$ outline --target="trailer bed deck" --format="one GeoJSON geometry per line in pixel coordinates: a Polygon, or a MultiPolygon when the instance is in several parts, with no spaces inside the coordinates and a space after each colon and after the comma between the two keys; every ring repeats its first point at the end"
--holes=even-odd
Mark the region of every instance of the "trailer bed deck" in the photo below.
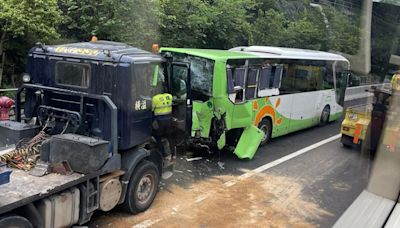
{"type": "Polygon", "coordinates": [[[18,169],[14,169],[10,177],[10,182],[0,186],[0,214],[14,209],[50,195],[74,186],[96,176],[97,175],[86,175],[75,173],[68,175],[63,175],[52,173],[39,178],[31,175],[27,172],[18,169]]]}

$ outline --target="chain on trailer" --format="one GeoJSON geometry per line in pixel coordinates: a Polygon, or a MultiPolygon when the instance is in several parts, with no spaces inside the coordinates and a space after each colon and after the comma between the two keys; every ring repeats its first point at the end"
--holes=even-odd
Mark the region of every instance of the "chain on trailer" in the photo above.
{"type": "MultiPolygon", "coordinates": [[[[15,149],[11,151],[0,156],[0,161],[7,163],[9,167],[23,170],[28,171],[33,168],[36,164],[37,160],[39,159],[40,151],[41,146],[44,141],[50,137],[46,133],[46,129],[48,126],[50,119],[47,119],[45,126],[42,129],[35,137],[26,142],[26,139],[22,140],[17,144],[15,149]]],[[[69,125],[69,121],[67,121],[61,133],[64,134],[69,125]]]]}

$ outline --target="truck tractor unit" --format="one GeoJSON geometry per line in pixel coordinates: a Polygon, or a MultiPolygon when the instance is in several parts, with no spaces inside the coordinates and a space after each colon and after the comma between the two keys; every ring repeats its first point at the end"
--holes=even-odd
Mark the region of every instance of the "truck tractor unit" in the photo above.
{"type": "Polygon", "coordinates": [[[151,99],[154,90],[150,84],[165,62],[159,55],[120,43],[105,41],[94,41],[50,46],[39,43],[29,51],[26,72],[23,76],[24,83],[19,89],[15,98],[15,120],[7,120],[7,114],[0,122],[0,161],[7,164],[8,183],[0,185],[0,227],[67,227],[88,222],[95,210],[109,211],[118,205],[134,215],[149,208],[157,192],[162,172],[174,165],[170,160],[166,161],[158,142],[152,135],[153,129],[153,119],[151,99]]]}

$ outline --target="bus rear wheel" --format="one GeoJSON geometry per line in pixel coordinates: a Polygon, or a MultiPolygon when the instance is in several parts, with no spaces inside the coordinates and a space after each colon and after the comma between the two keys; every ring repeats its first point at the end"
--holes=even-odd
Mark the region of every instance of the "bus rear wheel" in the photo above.
{"type": "Polygon", "coordinates": [[[330,108],[329,106],[325,106],[321,114],[320,121],[319,125],[322,126],[326,125],[327,123],[328,125],[330,114],[330,108]]]}
{"type": "Polygon", "coordinates": [[[263,146],[267,144],[271,137],[272,129],[272,124],[270,120],[268,119],[264,119],[259,123],[258,128],[264,132],[264,136],[260,144],[260,146],[263,146]]]}

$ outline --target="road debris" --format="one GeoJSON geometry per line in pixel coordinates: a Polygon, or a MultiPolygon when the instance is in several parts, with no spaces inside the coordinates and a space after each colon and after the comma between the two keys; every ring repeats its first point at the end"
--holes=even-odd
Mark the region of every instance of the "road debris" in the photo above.
{"type": "Polygon", "coordinates": [[[191,161],[195,161],[203,159],[202,157],[196,157],[192,158],[186,158],[186,161],[191,162],[191,161]]]}
{"type": "Polygon", "coordinates": [[[224,166],[225,163],[221,162],[219,162],[217,163],[220,169],[225,169],[224,166]]]}
{"type": "Polygon", "coordinates": [[[303,185],[298,179],[268,174],[257,174],[246,179],[240,180],[233,176],[216,176],[212,178],[196,182],[190,186],[190,190],[174,184],[168,187],[168,191],[160,192],[152,207],[144,213],[134,216],[123,213],[116,213],[111,216],[102,217],[95,222],[100,225],[112,222],[115,227],[184,227],[188,226],[209,227],[297,227],[301,228],[316,227],[308,221],[321,219],[332,214],[322,208],[310,198],[302,195],[303,185]],[[224,183],[237,180],[237,184],[225,188],[224,183]],[[218,215],[212,215],[211,211],[218,211],[218,215]]]}

